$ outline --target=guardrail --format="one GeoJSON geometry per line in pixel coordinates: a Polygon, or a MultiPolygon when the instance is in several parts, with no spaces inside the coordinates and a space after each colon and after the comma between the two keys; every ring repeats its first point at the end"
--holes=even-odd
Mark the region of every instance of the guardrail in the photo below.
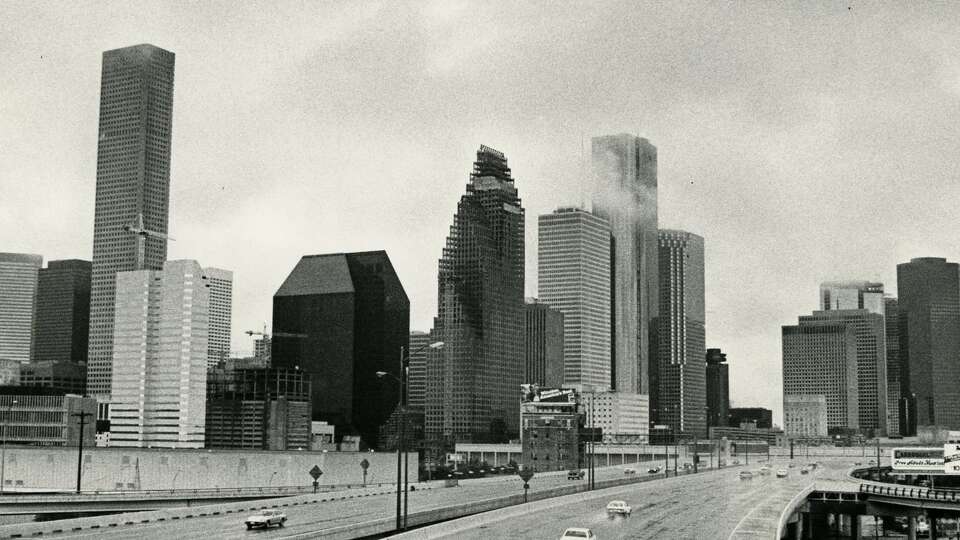
{"type": "MultiPolygon", "coordinates": [[[[0,504],[28,502],[32,500],[48,500],[55,498],[67,501],[101,497],[106,498],[160,498],[170,496],[218,496],[233,497],[252,496],[264,494],[296,495],[313,493],[313,485],[301,486],[283,486],[215,488],[171,489],[139,490],[98,490],[75,492],[62,492],[23,494],[5,494],[0,497],[0,504]]],[[[341,484],[318,485],[318,492],[326,492],[368,487],[396,486],[395,482],[389,483],[341,484]]]]}
{"type": "Polygon", "coordinates": [[[883,486],[872,484],[860,484],[860,493],[911,499],[921,499],[931,501],[939,501],[960,503],[960,492],[952,490],[941,490],[929,488],[910,487],[902,486],[883,486]]]}

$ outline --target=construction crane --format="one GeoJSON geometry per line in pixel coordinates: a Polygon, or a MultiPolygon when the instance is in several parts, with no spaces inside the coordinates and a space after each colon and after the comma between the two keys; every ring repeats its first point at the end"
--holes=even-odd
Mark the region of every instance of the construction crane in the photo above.
{"type": "Polygon", "coordinates": [[[265,325],[263,332],[249,330],[244,333],[251,336],[258,335],[268,339],[272,337],[278,337],[301,338],[306,338],[309,336],[306,334],[295,333],[275,332],[272,334],[268,333],[265,325]]]}
{"type": "Polygon", "coordinates": [[[123,226],[123,230],[137,235],[136,267],[135,270],[141,270],[145,269],[145,244],[147,236],[172,241],[175,239],[166,234],[144,228],[143,213],[138,213],[131,223],[123,226]]]}

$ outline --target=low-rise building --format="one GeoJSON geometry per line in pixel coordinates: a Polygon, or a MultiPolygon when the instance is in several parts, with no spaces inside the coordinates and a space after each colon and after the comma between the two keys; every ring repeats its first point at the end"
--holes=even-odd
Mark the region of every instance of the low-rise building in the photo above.
{"type": "Polygon", "coordinates": [[[784,431],[789,438],[822,438],[828,436],[827,415],[827,403],[826,396],[821,394],[803,394],[799,395],[784,395],[784,431]]]}
{"type": "Polygon", "coordinates": [[[47,361],[20,365],[20,386],[27,386],[56,388],[69,393],[81,395],[85,394],[86,382],[86,365],[69,362],[59,362],[47,361]]]}
{"type": "Polygon", "coordinates": [[[96,438],[95,419],[97,404],[95,399],[67,393],[55,388],[48,388],[13,386],[2,386],[0,390],[0,427],[5,444],[35,446],[77,446],[82,435],[85,446],[94,446],[96,438]],[[80,428],[81,413],[85,413],[82,434],[80,428]]]}
{"type": "Polygon", "coordinates": [[[17,360],[7,359],[0,359],[0,385],[8,385],[15,386],[20,384],[21,366],[28,365],[17,360]]]}
{"type": "Polygon", "coordinates": [[[521,403],[521,439],[522,455],[520,463],[537,471],[565,470],[578,467],[580,455],[579,450],[580,426],[583,419],[579,411],[576,391],[567,389],[550,390],[535,392],[530,399],[521,403]]]}

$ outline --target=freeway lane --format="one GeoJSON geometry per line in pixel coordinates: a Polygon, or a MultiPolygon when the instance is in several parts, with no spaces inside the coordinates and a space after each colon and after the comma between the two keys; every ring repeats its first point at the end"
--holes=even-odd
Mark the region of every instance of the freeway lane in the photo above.
{"type": "Polygon", "coordinates": [[[683,476],[660,481],[606,489],[588,495],[582,494],[532,503],[526,513],[517,516],[519,508],[499,510],[417,530],[401,538],[516,539],[558,538],[566,527],[590,527],[600,539],[727,539],[732,537],[735,530],[758,516],[756,510],[771,498],[799,492],[821,475],[831,476],[840,470],[845,470],[851,463],[830,462],[808,475],[800,475],[799,468],[789,469],[789,478],[775,478],[775,469],[788,467],[786,461],[773,462],[773,472],[768,476],[757,476],[752,480],[740,480],[738,475],[744,466],[692,476],[683,476]],[[608,517],[605,511],[606,502],[621,498],[633,507],[633,515],[627,518],[608,517]]]}
{"type": "MultiPolygon", "coordinates": [[[[245,538],[280,539],[300,533],[318,533],[326,529],[395,515],[395,494],[384,494],[351,499],[337,500],[282,508],[288,517],[287,527],[248,531],[244,528],[243,520],[250,512],[198,517],[182,520],[126,525],[115,527],[54,534],[54,538],[116,539],[135,538],[142,540],[157,538],[176,538],[180,540],[201,539],[205,540],[245,538]]],[[[513,475],[508,477],[495,477],[463,481],[460,487],[423,490],[410,493],[410,513],[478,500],[522,493],[522,481],[513,475]]],[[[567,480],[565,472],[535,476],[531,483],[531,492],[584,481],[567,480]]],[[[624,477],[623,466],[597,469],[597,480],[624,477]]],[[[650,464],[633,465],[641,476],[650,464]]],[[[212,512],[214,507],[196,507],[197,512],[212,512]]],[[[257,505],[257,501],[250,501],[250,506],[257,505]]],[[[290,500],[304,499],[296,496],[290,500]]]]}

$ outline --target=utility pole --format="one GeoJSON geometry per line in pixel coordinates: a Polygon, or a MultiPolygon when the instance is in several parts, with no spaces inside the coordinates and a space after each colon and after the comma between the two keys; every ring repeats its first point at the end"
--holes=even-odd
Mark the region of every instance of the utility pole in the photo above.
{"type": "Polygon", "coordinates": [[[82,473],[83,451],[84,427],[86,422],[85,420],[87,416],[92,416],[94,414],[83,411],[73,414],[70,416],[79,417],[78,448],[78,460],[76,493],[81,494],[81,477],[82,473]]]}

